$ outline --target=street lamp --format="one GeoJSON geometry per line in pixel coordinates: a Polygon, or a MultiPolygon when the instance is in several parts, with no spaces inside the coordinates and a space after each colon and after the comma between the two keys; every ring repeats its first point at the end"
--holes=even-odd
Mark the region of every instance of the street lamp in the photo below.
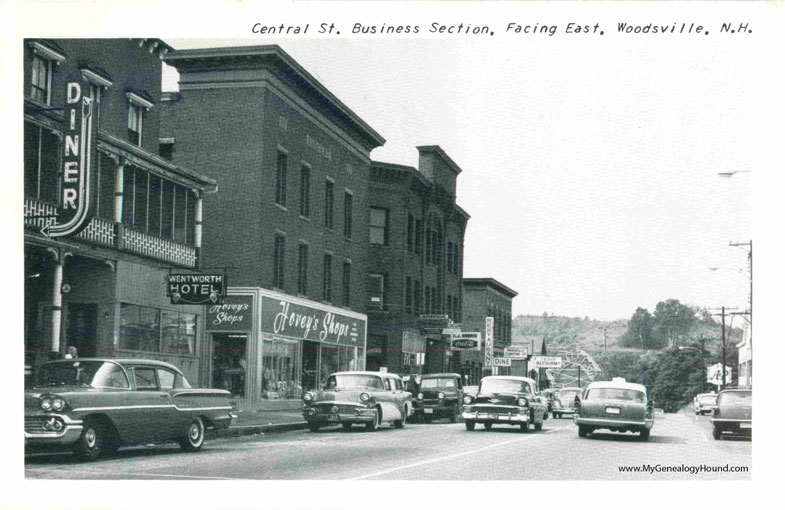
{"type": "Polygon", "coordinates": [[[729,178],[738,173],[751,173],[751,170],[734,170],[736,171],[718,172],[717,171],[717,175],[724,178],[729,178]]]}

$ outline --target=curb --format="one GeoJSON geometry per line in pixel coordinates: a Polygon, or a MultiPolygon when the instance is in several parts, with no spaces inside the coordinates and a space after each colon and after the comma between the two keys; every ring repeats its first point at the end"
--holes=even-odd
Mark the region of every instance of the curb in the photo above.
{"type": "Polygon", "coordinates": [[[274,424],[258,425],[241,425],[231,426],[227,429],[216,432],[214,437],[235,437],[251,435],[263,433],[269,433],[282,432],[294,430],[298,430],[307,428],[307,422],[302,421],[298,422],[294,422],[274,424]]]}

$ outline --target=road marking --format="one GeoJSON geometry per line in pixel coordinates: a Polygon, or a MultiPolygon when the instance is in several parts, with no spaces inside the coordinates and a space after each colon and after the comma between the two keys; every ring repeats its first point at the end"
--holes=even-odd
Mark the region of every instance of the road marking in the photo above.
{"type": "Polygon", "coordinates": [[[566,426],[553,429],[548,429],[543,431],[539,434],[532,434],[512,440],[500,442],[477,449],[441,457],[426,460],[373,473],[357,477],[349,478],[347,480],[360,480],[388,474],[397,471],[448,460],[480,452],[501,446],[523,441],[537,437],[541,435],[567,428],[566,426]]]}
{"type": "MultiPolygon", "coordinates": [[[[108,476],[117,476],[121,477],[130,476],[145,476],[158,477],[181,478],[195,479],[216,480],[229,480],[248,479],[246,478],[209,476],[187,475],[178,475],[162,473],[153,473],[149,471],[133,472],[107,472],[81,469],[67,470],[73,473],[73,472],[90,474],[108,476]]],[[[33,473],[38,472],[52,472],[65,473],[65,470],[61,469],[47,468],[39,468],[35,469],[30,469],[26,470],[33,473]]]]}

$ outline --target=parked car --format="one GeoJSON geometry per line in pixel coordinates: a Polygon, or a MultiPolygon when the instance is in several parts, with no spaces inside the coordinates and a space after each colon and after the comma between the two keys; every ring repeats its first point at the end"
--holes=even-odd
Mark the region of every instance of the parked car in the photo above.
{"type": "Polygon", "coordinates": [[[727,389],[720,392],[717,398],[717,405],[712,409],[711,419],[714,440],[721,440],[723,433],[733,433],[751,435],[752,431],[752,389],[727,389]]]}
{"type": "Polygon", "coordinates": [[[423,403],[415,397],[420,393],[420,376],[415,374],[416,375],[406,375],[402,377],[405,391],[408,391],[412,396],[412,405],[413,409],[412,422],[418,414],[418,409],[423,403]]]}
{"type": "Polygon", "coordinates": [[[478,394],[479,386],[477,385],[466,385],[468,386],[464,386],[464,395],[476,396],[478,394]]]}
{"type": "Polygon", "coordinates": [[[528,431],[530,424],[534,425],[535,430],[541,430],[547,410],[547,405],[542,397],[537,396],[535,392],[536,385],[533,379],[516,376],[489,376],[482,379],[476,396],[464,395],[464,411],[462,415],[467,430],[474,430],[476,423],[482,423],[486,429],[491,429],[494,424],[519,425],[523,431],[528,431]]]}
{"type": "Polygon", "coordinates": [[[180,370],[172,365],[158,361],[135,359],[120,360],[91,358],[52,361],[42,364],[36,372],[33,386],[25,391],[25,445],[28,450],[45,448],[68,447],[85,460],[94,460],[104,453],[116,451],[122,445],[155,441],[176,441],[187,451],[199,450],[204,443],[206,430],[227,429],[232,419],[230,393],[224,390],[192,388],[180,370]]]}
{"type": "Polygon", "coordinates": [[[570,415],[574,414],[575,410],[576,397],[580,396],[582,392],[581,388],[573,387],[567,387],[559,390],[555,395],[552,411],[555,418],[560,418],[564,415],[570,415]]]}
{"type": "Polygon", "coordinates": [[[642,440],[648,440],[654,421],[654,415],[653,402],[648,400],[646,387],[640,384],[626,382],[623,378],[615,378],[611,381],[593,382],[588,386],[576,407],[576,412],[573,418],[578,427],[578,437],[586,437],[597,429],[605,429],[621,432],[638,432],[642,440]]]}
{"type": "Polygon", "coordinates": [[[463,410],[463,402],[464,392],[461,374],[453,373],[444,373],[440,374],[429,374],[421,376],[419,392],[416,399],[419,405],[414,408],[415,416],[429,422],[434,419],[447,417],[453,424],[459,419],[463,410]]]}
{"type": "Polygon", "coordinates": [[[714,393],[703,393],[695,396],[693,401],[694,407],[695,415],[711,414],[713,408],[716,407],[717,399],[718,394],[714,393]]]}
{"type": "Polygon", "coordinates": [[[375,431],[382,423],[390,423],[396,428],[403,428],[413,411],[411,392],[405,391],[402,379],[395,374],[376,372],[353,371],[335,373],[329,376],[323,390],[306,393],[303,398],[303,415],[311,432],[317,432],[321,427],[340,424],[345,429],[349,429],[355,424],[364,424],[368,430],[375,431]]]}

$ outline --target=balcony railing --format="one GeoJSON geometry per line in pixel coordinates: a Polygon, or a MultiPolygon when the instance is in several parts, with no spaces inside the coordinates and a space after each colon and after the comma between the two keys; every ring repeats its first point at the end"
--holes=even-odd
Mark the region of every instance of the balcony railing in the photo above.
{"type": "MultiPolygon", "coordinates": [[[[196,267],[196,251],[195,247],[134,230],[123,225],[120,249],[183,266],[196,267]]],[[[45,225],[54,223],[54,217],[57,213],[57,207],[27,197],[24,202],[24,226],[42,229],[45,225]]],[[[116,236],[113,223],[103,219],[93,218],[87,227],[78,234],[77,238],[112,248],[116,247],[116,236]]]]}

